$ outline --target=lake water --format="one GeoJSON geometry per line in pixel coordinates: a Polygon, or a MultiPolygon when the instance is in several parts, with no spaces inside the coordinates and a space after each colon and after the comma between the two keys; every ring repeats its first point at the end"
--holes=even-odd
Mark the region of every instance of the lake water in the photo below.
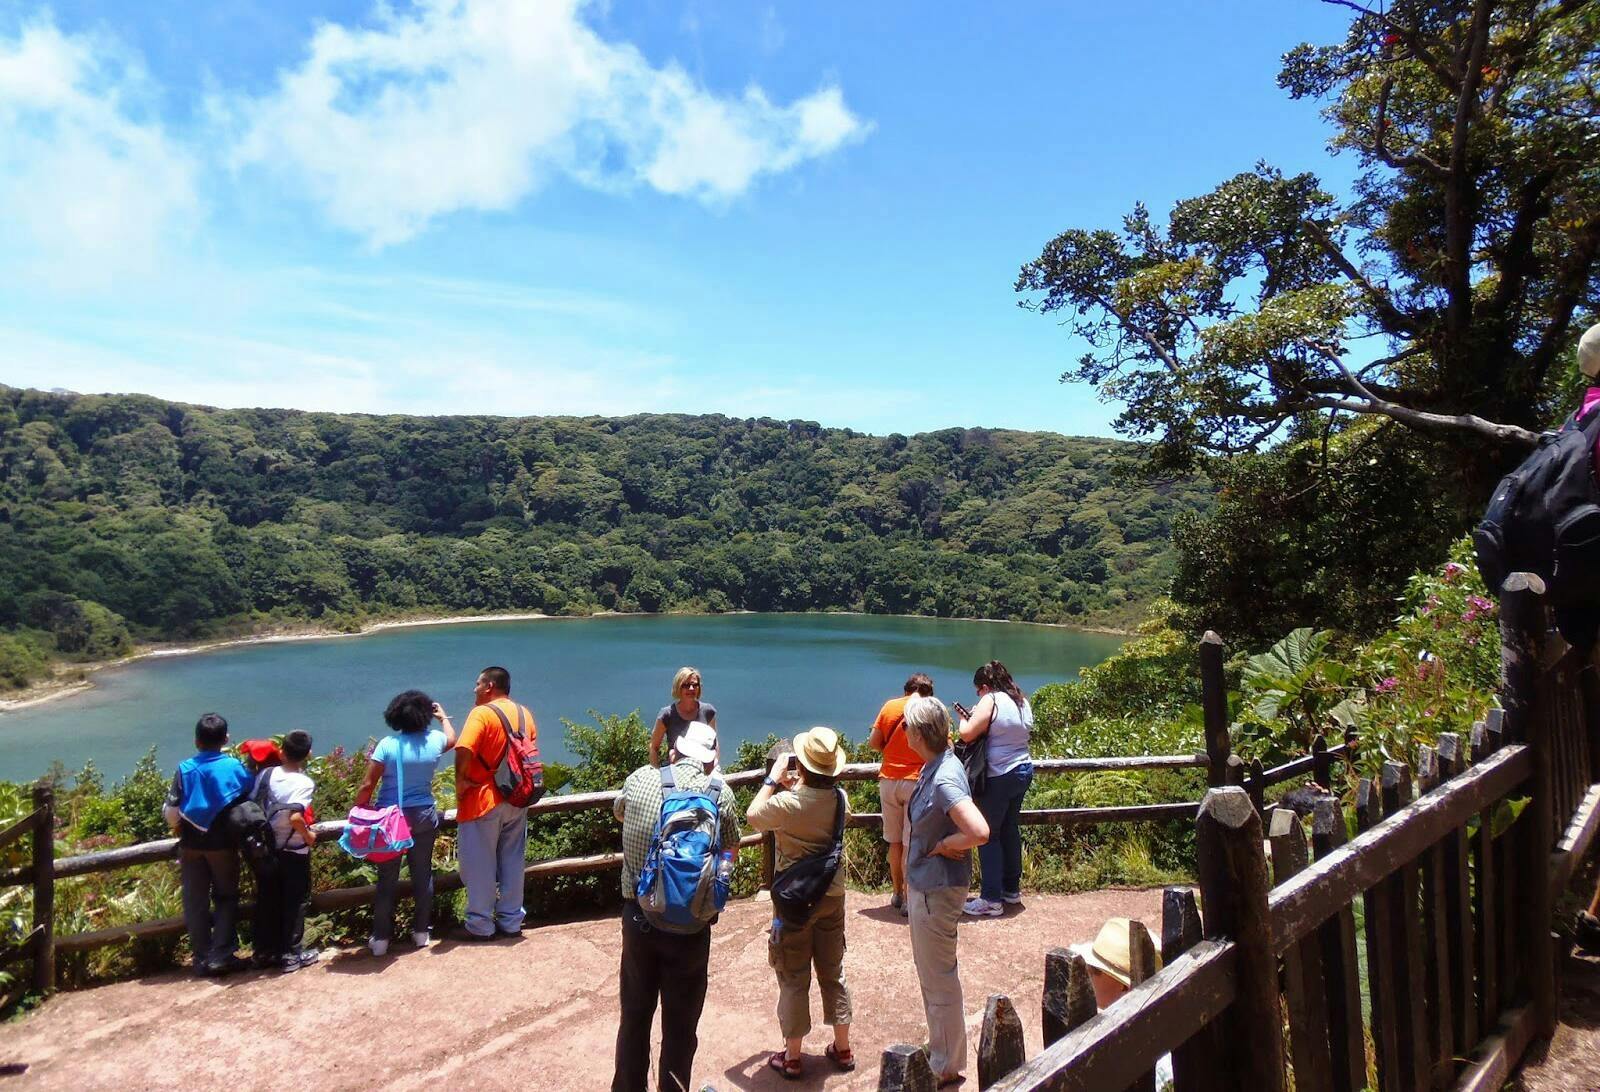
{"type": "Polygon", "coordinates": [[[1118,637],[1028,624],[814,614],[772,614],[698,617],[664,616],[489,622],[401,628],[355,637],[236,646],[199,654],[149,659],[94,674],[94,690],[0,716],[0,779],[30,780],[58,759],[74,771],[91,758],[110,779],[125,774],[153,743],[165,768],[191,753],[194,721],[209,709],[225,715],[234,741],[305,727],[321,753],[339,743],[351,749],[387,732],[380,714],[391,696],[410,687],[423,689],[445,706],[459,728],[469,710],[475,676],[484,665],[501,664],[512,672],[514,697],[530,708],[539,723],[541,751],[548,760],[569,761],[560,719],[585,720],[590,709],[613,714],[639,709],[648,723],[668,700],[673,672],[686,663],[703,671],[706,699],[716,706],[724,744],[825,724],[861,740],[883,700],[899,694],[906,675],[920,669],[932,675],[939,696],[972,704],[971,672],[990,658],[1005,661],[1024,690],[1074,677],[1080,668],[1100,662],[1122,643],[1118,637]]]}

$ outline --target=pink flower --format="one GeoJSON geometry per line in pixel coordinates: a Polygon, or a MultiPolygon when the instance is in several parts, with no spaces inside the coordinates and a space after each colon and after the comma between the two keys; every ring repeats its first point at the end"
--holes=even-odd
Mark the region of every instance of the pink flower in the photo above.
{"type": "Polygon", "coordinates": [[[1449,562],[1444,566],[1443,573],[1443,578],[1447,583],[1451,583],[1465,571],[1465,567],[1455,562],[1449,562]]]}
{"type": "Polygon", "coordinates": [[[1487,613],[1492,612],[1495,608],[1496,604],[1492,601],[1484,597],[1476,595],[1468,596],[1468,602],[1471,607],[1480,613],[1487,613]]]}
{"type": "Polygon", "coordinates": [[[1377,685],[1375,689],[1377,693],[1384,694],[1388,693],[1396,689],[1398,685],[1398,679],[1393,676],[1389,676],[1382,679],[1377,685]]]}

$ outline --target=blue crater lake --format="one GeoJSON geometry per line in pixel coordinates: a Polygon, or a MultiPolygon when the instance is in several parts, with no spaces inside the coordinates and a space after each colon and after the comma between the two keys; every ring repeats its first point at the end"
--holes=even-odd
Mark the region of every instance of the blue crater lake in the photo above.
{"type": "Polygon", "coordinates": [[[668,699],[672,674],[688,663],[703,671],[706,699],[716,706],[724,746],[825,723],[861,741],[882,701],[897,694],[911,671],[928,671],[941,698],[972,704],[972,670],[992,658],[1004,661],[1025,690],[1075,677],[1080,668],[1098,663],[1120,647],[1119,637],[1030,624],[821,614],[654,616],[478,622],[389,629],[361,636],[241,645],[188,655],[151,658],[95,673],[93,690],[0,715],[0,779],[31,780],[58,760],[74,771],[90,759],[111,779],[125,774],[152,744],[165,768],[191,752],[194,721],[212,709],[228,718],[234,741],[303,728],[313,733],[319,754],[340,745],[353,749],[388,731],[380,715],[390,696],[409,687],[421,688],[443,704],[459,727],[470,707],[473,682],[481,667],[500,663],[513,673],[513,696],[531,709],[540,725],[540,747],[547,760],[571,761],[560,720],[587,720],[589,711],[624,714],[637,709],[648,724],[668,699]]]}

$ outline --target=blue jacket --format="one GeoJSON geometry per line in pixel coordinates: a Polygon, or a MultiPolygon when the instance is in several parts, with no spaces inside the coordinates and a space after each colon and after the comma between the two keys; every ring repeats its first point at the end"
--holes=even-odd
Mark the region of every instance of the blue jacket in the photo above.
{"type": "Polygon", "coordinates": [[[178,807],[184,819],[200,831],[206,831],[221,811],[248,792],[252,779],[239,760],[220,752],[202,751],[181,763],[178,770],[183,795],[178,807]]]}

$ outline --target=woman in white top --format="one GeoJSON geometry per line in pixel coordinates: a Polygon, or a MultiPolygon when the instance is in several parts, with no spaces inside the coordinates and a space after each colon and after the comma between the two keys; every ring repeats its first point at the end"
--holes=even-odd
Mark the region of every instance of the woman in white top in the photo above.
{"type": "Polygon", "coordinates": [[[988,735],[987,783],[974,799],[990,828],[989,841],[978,849],[981,869],[980,896],[967,900],[963,911],[970,916],[1000,916],[1004,911],[1003,903],[1021,902],[1022,853],[1019,818],[1024,796],[1034,776],[1028,747],[1034,717],[1028,702],[1004,665],[996,660],[979,667],[973,678],[979,700],[959,724],[960,740],[969,743],[988,735]]]}

